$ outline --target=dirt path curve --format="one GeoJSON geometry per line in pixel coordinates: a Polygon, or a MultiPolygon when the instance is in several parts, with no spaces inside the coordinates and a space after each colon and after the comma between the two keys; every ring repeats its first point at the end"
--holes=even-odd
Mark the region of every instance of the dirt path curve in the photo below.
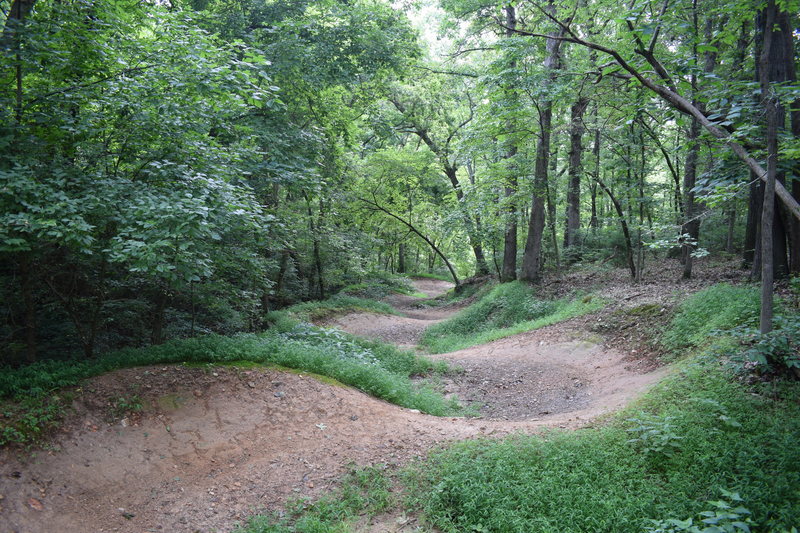
{"type": "MultiPolygon", "coordinates": [[[[515,432],[533,432],[544,426],[577,427],[619,407],[659,378],[663,372],[639,373],[618,353],[602,347],[587,334],[568,326],[529,333],[441,356],[465,368],[464,373],[444,383],[448,390],[481,406],[482,419],[437,418],[382,402],[352,389],[325,384],[304,375],[264,369],[149,367],[118,371],[93,379],[75,393],[73,418],[48,449],[36,451],[0,451],[0,532],[31,533],[67,532],[92,533],[196,532],[231,531],[236,522],[261,510],[279,508],[292,496],[315,496],[331,486],[350,464],[403,464],[441,442],[485,435],[500,436],[515,432]],[[141,397],[145,410],[131,418],[118,419],[111,406],[117,398],[141,397]]],[[[396,296],[392,302],[405,310],[406,318],[359,314],[337,319],[336,324],[346,330],[413,346],[424,327],[456,310],[415,308],[413,298],[396,296]]],[[[424,279],[417,286],[431,295],[447,286],[424,279]]]]}
{"type": "MultiPolygon", "coordinates": [[[[451,316],[464,305],[453,305],[442,307],[423,306],[419,298],[401,294],[393,294],[384,300],[405,316],[385,315],[366,313],[355,313],[329,319],[323,325],[327,327],[335,327],[362,336],[380,340],[397,345],[403,348],[414,349],[417,345],[423,332],[428,327],[451,316]]],[[[415,289],[431,298],[442,295],[453,287],[453,283],[432,279],[418,279],[413,282],[415,289]]]]}

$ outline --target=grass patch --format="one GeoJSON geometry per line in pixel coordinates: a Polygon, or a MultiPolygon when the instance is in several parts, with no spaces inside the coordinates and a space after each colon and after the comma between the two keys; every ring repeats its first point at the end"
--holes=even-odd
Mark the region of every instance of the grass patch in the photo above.
{"type": "Polygon", "coordinates": [[[443,531],[542,532],[638,532],[657,527],[653,521],[697,519],[700,513],[717,509],[714,502],[726,499],[725,492],[740,494],[743,501],[731,504],[745,507],[754,525],[764,531],[788,531],[800,514],[800,449],[795,445],[800,431],[800,385],[783,388],[783,396],[776,400],[753,393],[731,379],[716,363],[694,361],[651,391],[641,403],[607,427],[576,432],[553,432],[543,438],[519,437],[500,441],[463,442],[434,454],[407,474],[409,508],[421,511],[428,522],[443,531]]]}
{"type": "Polygon", "coordinates": [[[578,299],[546,300],[536,299],[535,289],[519,282],[514,282],[495,286],[475,303],[448,320],[427,328],[420,343],[434,353],[444,353],[488,342],[519,333],[536,329],[602,308],[603,304],[599,299],[589,296],[578,299]]]}
{"type": "Polygon", "coordinates": [[[84,379],[121,368],[165,364],[230,364],[239,366],[257,364],[278,365],[329,378],[395,404],[435,415],[451,415],[461,413],[461,408],[455,401],[446,399],[428,384],[412,382],[411,376],[447,371],[447,366],[380,342],[358,338],[337,330],[319,328],[291,319],[286,313],[276,313],[271,316],[275,326],[263,334],[246,334],[229,337],[216,335],[171,341],[162,345],[120,350],[91,360],[43,361],[17,369],[5,368],[0,373],[0,399],[4,400],[0,425],[0,445],[15,443],[22,444],[33,442],[57,421],[65,406],[54,401],[52,391],[77,385],[84,379]]]}
{"type": "Polygon", "coordinates": [[[419,279],[431,279],[449,282],[453,282],[452,276],[448,274],[426,273],[421,273],[418,272],[414,273],[409,273],[405,275],[412,279],[418,278],[419,279]]]}
{"type": "Polygon", "coordinates": [[[742,325],[756,325],[760,310],[760,300],[757,288],[717,284],[700,291],[686,299],[678,308],[661,340],[662,344],[669,350],[676,352],[689,348],[706,346],[713,338],[716,331],[729,330],[742,325]]]}
{"type": "Polygon", "coordinates": [[[395,501],[391,489],[391,480],[381,467],[368,467],[360,469],[353,469],[342,481],[341,487],[333,494],[324,497],[312,504],[305,500],[299,500],[289,505],[284,513],[257,516],[250,519],[246,525],[236,529],[234,533],[276,533],[309,532],[342,533],[350,532],[355,524],[364,517],[371,517],[389,508],[395,501]]]}
{"type": "Polygon", "coordinates": [[[305,302],[291,306],[281,311],[287,313],[300,320],[313,322],[336,316],[354,312],[370,312],[374,313],[399,315],[401,314],[389,304],[371,299],[342,294],[338,294],[326,300],[305,302]]]}
{"type": "Polygon", "coordinates": [[[425,294],[419,292],[412,286],[410,278],[404,275],[400,275],[383,272],[370,272],[358,283],[349,285],[343,288],[339,291],[339,295],[352,296],[369,299],[381,299],[393,293],[397,293],[422,298],[426,298],[425,294]]]}

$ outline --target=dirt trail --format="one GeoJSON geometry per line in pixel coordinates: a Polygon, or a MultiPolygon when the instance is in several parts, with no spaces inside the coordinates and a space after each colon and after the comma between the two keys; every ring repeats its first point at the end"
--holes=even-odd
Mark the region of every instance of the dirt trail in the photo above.
{"type": "MultiPolygon", "coordinates": [[[[74,417],[46,451],[0,452],[0,532],[205,532],[233,530],[235,522],[263,509],[276,509],[293,496],[314,496],[330,487],[350,464],[403,464],[441,442],[480,436],[500,436],[515,432],[533,432],[542,427],[577,427],[618,408],[662,376],[664,371],[644,372],[622,354],[599,344],[600,339],[585,331],[584,324],[567,324],[440,356],[464,368],[464,373],[444,381],[443,387],[480,407],[482,419],[438,418],[391,405],[351,389],[325,384],[305,375],[262,369],[155,367],[124,370],[97,377],[76,392],[74,417]],[[132,418],[114,418],[111,402],[135,395],[141,398],[146,409],[132,418]]],[[[420,307],[412,297],[396,296],[390,301],[404,311],[407,317],[359,314],[338,318],[331,323],[351,332],[413,347],[424,328],[458,310],[420,307]]],[[[417,287],[431,296],[448,288],[448,283],[419,279],[417,287]]]]}

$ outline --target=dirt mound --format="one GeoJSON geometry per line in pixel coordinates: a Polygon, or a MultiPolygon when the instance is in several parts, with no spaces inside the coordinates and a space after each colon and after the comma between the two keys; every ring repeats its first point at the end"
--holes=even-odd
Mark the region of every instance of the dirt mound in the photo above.
{"type": "MultiPolygon", "coordinates": [[[[663,375],[663,371],[642,373],[626,355],[603,346],[577,321],[440,356],[465,370],[442,381],[443,389],[477,405],[482,419],[437,418],[385,403],[346,387],[325,383],[307,375],[268,369],[149,367],[118,371],[90,380],[75,393],[74,416],[46,450],[0,452],[0,532],[195,532],[230,531],[237,522],[263,509],[277,509],[294,496],[314,496],[330,487],[351,464],[403,464],[441,442],[480,436],[500,436],[515,432],[534,432],[543,427],[580,427],[599,415],[616,409],[663,375]]],[[[396,295],[391,301],[409,316],[403,317],[361,314],[337,318],[329,323],[351,332],[412,346],[426,327],[457,310],[420,307],[418,298],[396,295]]],[[[416,280],[417,288],[433,297],[453,285],[435,280],[416,280]]]]}

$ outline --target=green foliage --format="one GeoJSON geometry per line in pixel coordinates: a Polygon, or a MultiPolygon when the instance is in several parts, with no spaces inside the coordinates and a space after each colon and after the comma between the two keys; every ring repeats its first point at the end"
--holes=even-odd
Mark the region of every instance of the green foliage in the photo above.
{"type": "Polygon", "coordinates": [[[643,417],[628,419],[635,426],[627,430],[633,437],[628,440],[636,449],[656,462],[667,460],[680,451],[680,443],[681,437],[675,433],[674,426],[670,423],[673,417],[643,417]]]}
{"type": "Polygon", "coordinates": [[[760,310],[757,288],[717,284],[694,294],[680,305],[661,339],[664,346],[671,350],[676,351],[691,347],[700,347],[708,344],[715,331],[730,330],[738,326],[755,324],[760,310]]]}
{"type": "Polygon", "coordinates": [[[737,493],[731,492],[720,488],[723,498],[719,500],[706,502],[715,509],[701,512],[702,517],[696,525],[693,519],[682,520],[670,519],[653,521],[653,525],[645,530],[649,533],[677,533],[681,532],[694,533],[735,533],[739,532],[750,533],[750,526],[752,522],[750,518],[751,512],[743,506],[744,499],[737,493]]]}
{"type": "Polygon", "coordinates": [[[520,282],[513,282],[496,286],[476,302],[453,317],[445,321],[428,328],[423,336],[421,343],[435,353],[442,353],[459,349],[542,327],[602,308],[602,304],[597,298],[585,297],[576,299],[550,300],[542,300],[535,297],[535,289],[520,282]]]}
{"type": "Polygon", "coordinates": [[[277,313],[287,313],[301,320],[312,321],[322,320],[333,316],[356,312],[369,312],[395,315],[399,314],[391,305],[379,301],[342,294],[338,294],[326,300],[306,302],[294,305],[282,311],[269,315],[268,319],[274,319],[277,313]]]}
{"type": "Polygon", "coordinates": [[[394,500],[391,490],[391,480],[380,467],[354,469],[342,480],[342,484],[335,492],[312,503],[302,500],[289,504],[287,512],[280,514],[261,515],[249,519],[247,525],[235,530],[235,533],[285,533],[294,532],[345,533],[351,531],[351,524],[365,516],[372,516],[386,510],[394,500]]]}
{"type": "Polygon", "coordinates": [[[111,403],[113,414],[119,418],[128,414],[142,411],[143,405],[141,398],[137,395],[131,396],[122,396],[112,399],[111,403]]]}
{"type": "Polygon", "coordinates": [[[729,333],[739,344],[728,354],[741,371],[761,374],[790,371],[797,373],[800,369],[800,315],[794,313],[775,316],[773,322],[773,330],[765,334],[760,333],[756,328],[748,327],[741,327],[733,330],[729,333]]]}
{"type": "Polygon", "coordinates": [[[346,286],[340,290],[340,294],[356,296],[363,298],[380,299],[385,297],[393,293],[397,293],[416,296],[420,294],[412,287],[410,278],[400,275],[396,275],[385,272],[375,271],[366,274],[360,282],[356,284],[346,286]]]}
{"type": "Polygon", "coordinates": [[[794,524],[800,510],[796,492],[800,482],[800,452],[795,443],[800,427],[800,387],[793,385],[782,399],[770,400],[753,394],[729,378],[717,364],[692,362],[654,389],[637,407],[647,413],[636,417],[644,421],[634,433],[622,420],[605,427],[571,433],[554,432],[542,437],[517,437],[501,441],[462,442],[435,453],[417,466],[408,478],[409,508],[421,511],[430,524],[443,531],[539,532],[641,531],[655,523],[663,524],[672,517],[702,514],[710,531],[728,531],[734,522],[752,520],[753,527],[766,531],[786,530],[794,524]],[[710,512],[707,501],[722,488],[744,495],[750,515],[730,496],[715,504],[710,512]],[[660,455],[656,465],[653,461],[653,453],[660,455]],[[632,444],[631,433],[640,435],[632,444]]]}
{"type": "Polygon", "coordinates": [[[21,397],[13,401],[0,401],[0,447],[10,445],[28,445],[36,442],[58,425],[68,408],[67,403],[61,396],[34,395],[21,397]]]}

